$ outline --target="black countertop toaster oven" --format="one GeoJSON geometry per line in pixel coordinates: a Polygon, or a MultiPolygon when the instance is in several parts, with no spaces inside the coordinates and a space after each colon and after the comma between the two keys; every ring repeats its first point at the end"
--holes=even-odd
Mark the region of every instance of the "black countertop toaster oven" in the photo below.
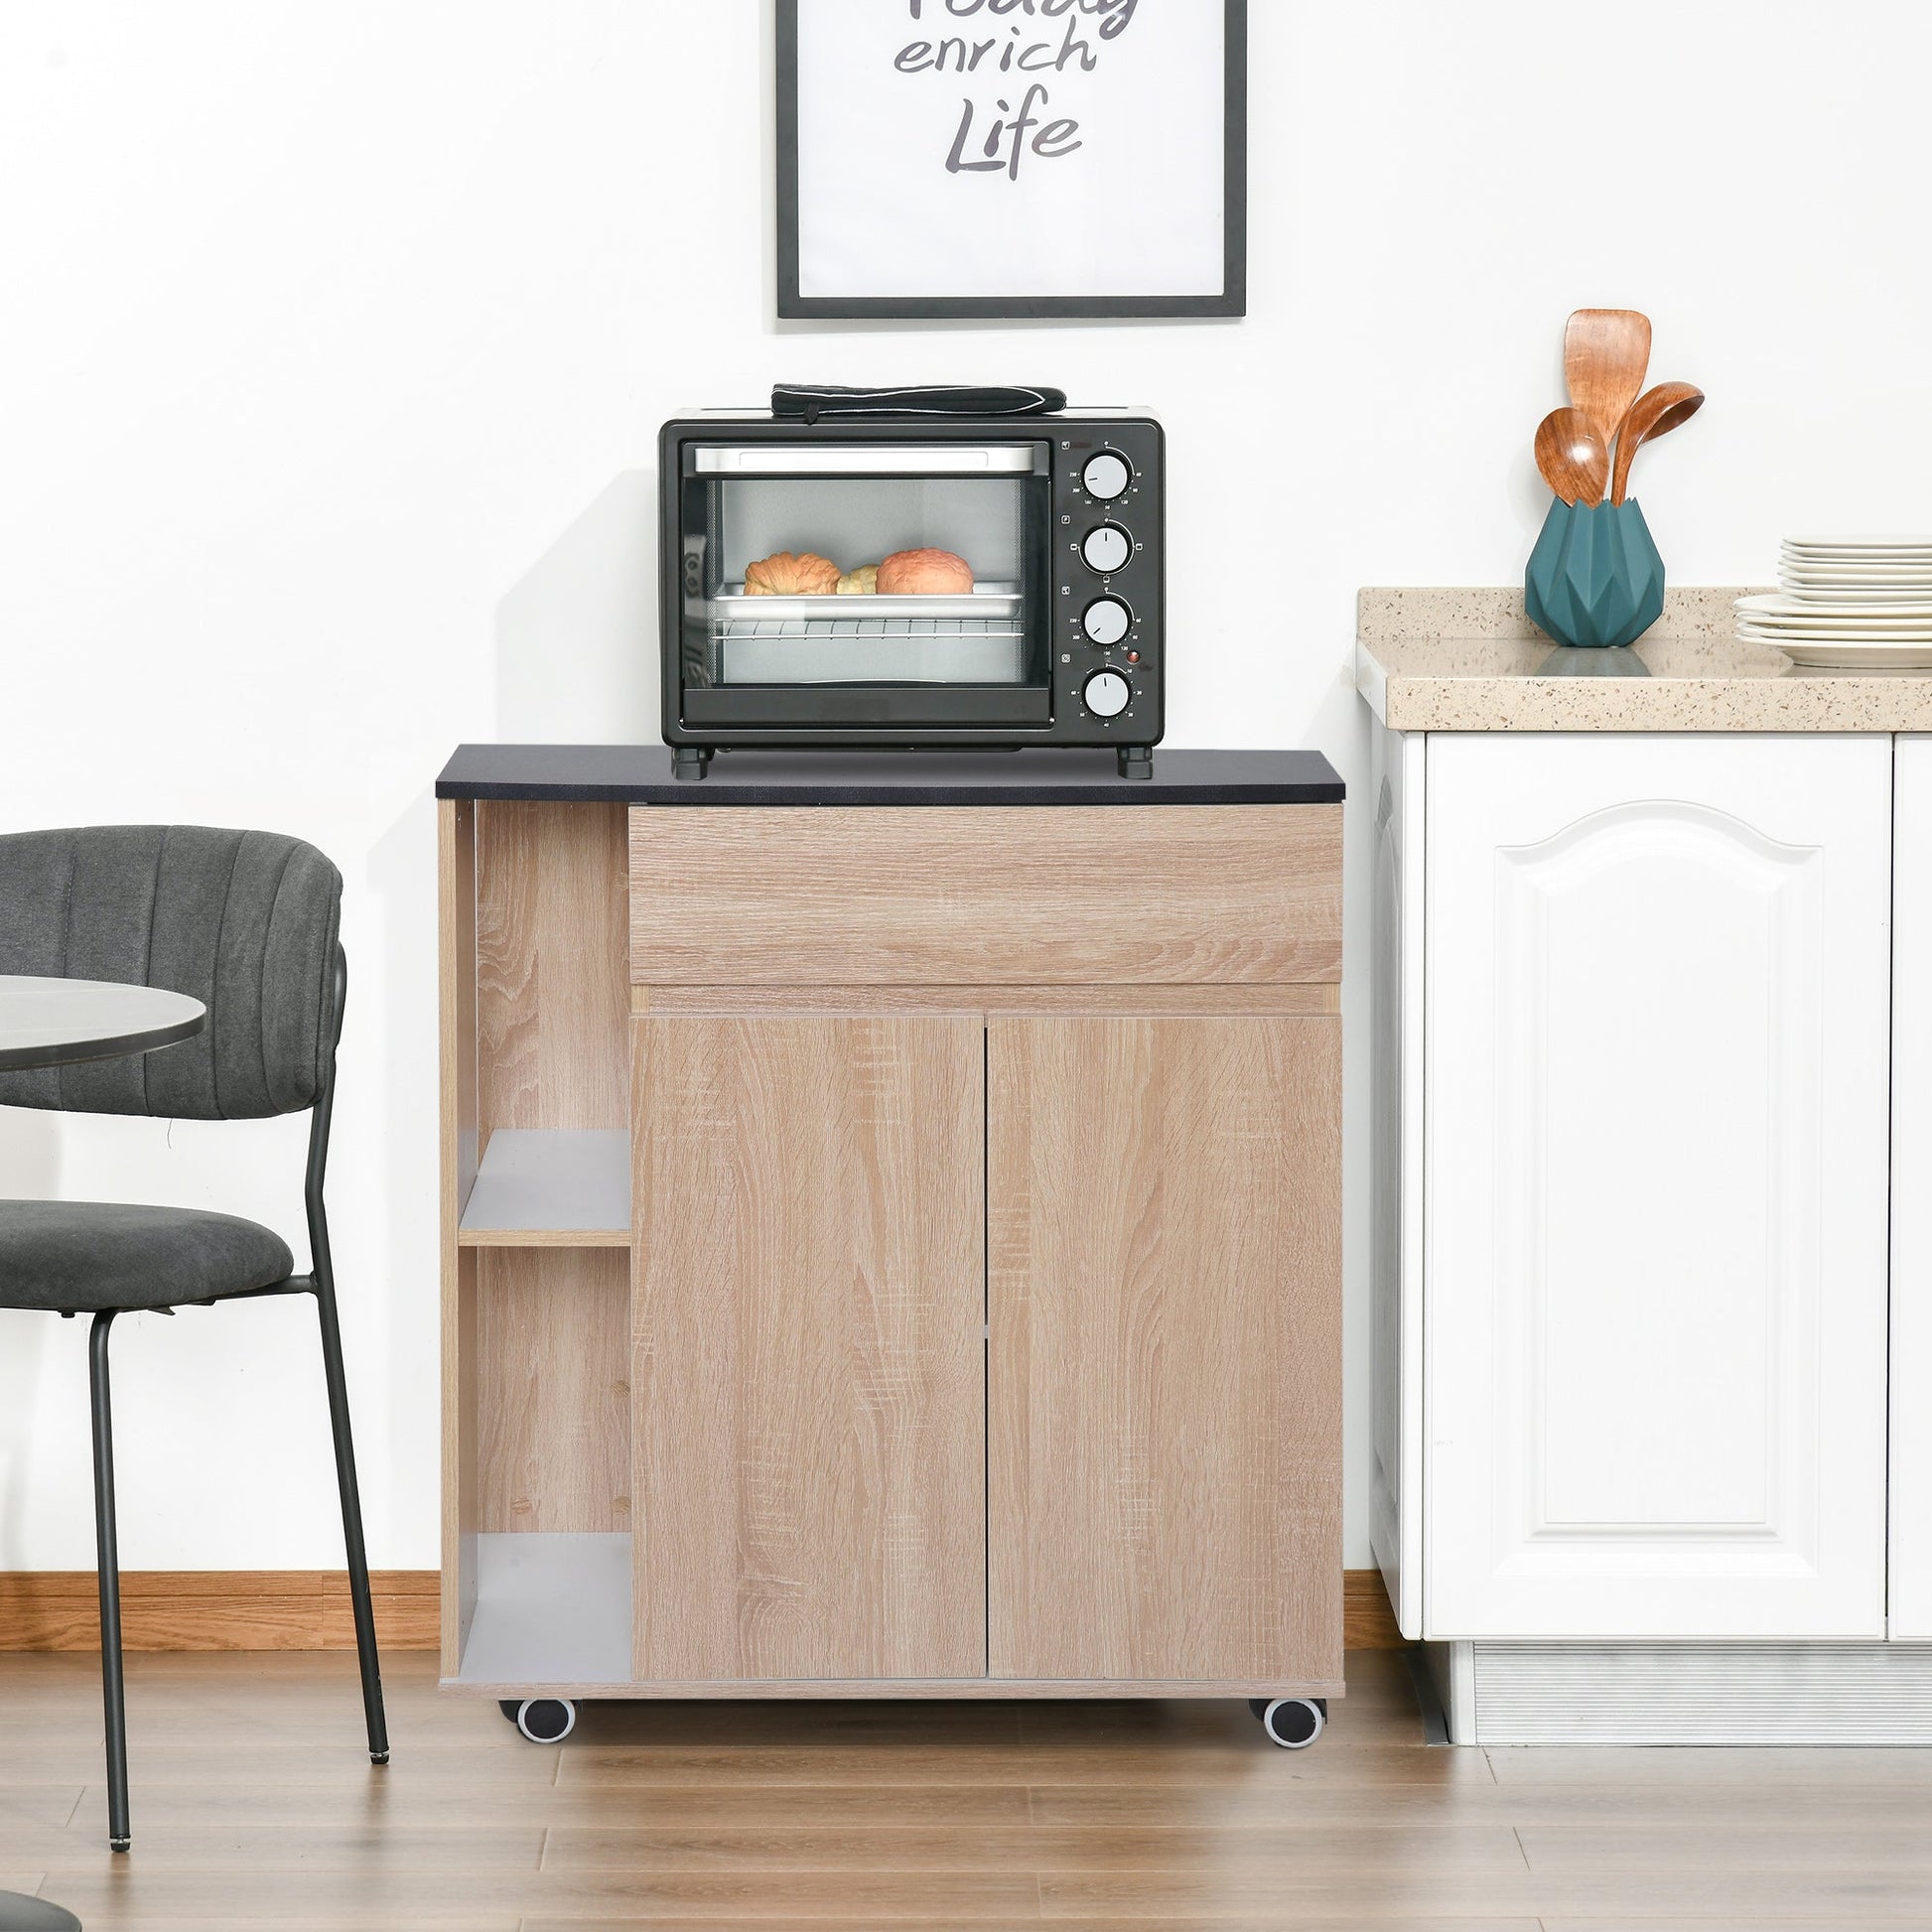
{"type": "Polygon", "coordinates": [[[1115,747],[1122,775],[1151,776],[1152,749],[1164,734],[1163,430],[1150,416],[1068,410],[1049,416],[928,420],[780,419],[764,413],[706,413],[665,424],[660,437],[662,720],[679,777],[701,778],[715,750],[752,747],[907,748],[1115,747]]]}

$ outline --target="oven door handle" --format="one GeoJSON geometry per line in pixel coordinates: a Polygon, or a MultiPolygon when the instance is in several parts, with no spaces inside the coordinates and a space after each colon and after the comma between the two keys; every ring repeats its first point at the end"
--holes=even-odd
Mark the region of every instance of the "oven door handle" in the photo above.
{"type": "Polygon", "coordinates": [[[703,445],[687,449],[688,473],[701,476],[788,477],[1035,475],[1047,472],[1045,446],[1032,443],[915,445],[883,443],[842,445],[798,443],[757,446],[703,445]]]}

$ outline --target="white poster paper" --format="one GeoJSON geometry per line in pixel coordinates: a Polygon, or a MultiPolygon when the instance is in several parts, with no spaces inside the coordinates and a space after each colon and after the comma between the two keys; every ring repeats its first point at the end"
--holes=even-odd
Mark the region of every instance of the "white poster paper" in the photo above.
{"type": "Polygon", "coordinates": [[[797,169],[799,295],[807,299],[1219,297],[1224,283],[1226,10],[1223,0],[797,0],[797,169]]]}

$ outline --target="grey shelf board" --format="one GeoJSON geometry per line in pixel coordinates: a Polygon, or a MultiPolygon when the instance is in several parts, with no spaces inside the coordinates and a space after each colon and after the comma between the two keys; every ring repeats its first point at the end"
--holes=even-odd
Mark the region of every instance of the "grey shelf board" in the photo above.
{"type": "Polygon", "coordinates": [[[625,1130],[496,1130],[487,1141],[460,1225],[463,1233],[604,1231],[628,1236],[631,1216],[629,1136],[625,1130]]]}
{"type": "Polygon", "coordinates": [[[438,798],[614,802],[689,808],[717,805],[880,805],[884,806],[1039,805],[1317,804],[1342,802],[1344,787],[1332,764],[1316,750],[1155,750],[1151,780],[1121,779],[1112,750],[1031,748],[1014,752],[908,752],[741,750],[719,754],[704,781],[677,782],[668,747],[656,746],[460,745],[435,783],[438,798]]]}
{"type": "Polygon", "coordinates": [[[627,1684],[632,1679],[631,1536],[621,1533],[481,1533],[477,1539],[477,1601],[456,1684],[544,1687],[557,1685],[627,1684]]]}

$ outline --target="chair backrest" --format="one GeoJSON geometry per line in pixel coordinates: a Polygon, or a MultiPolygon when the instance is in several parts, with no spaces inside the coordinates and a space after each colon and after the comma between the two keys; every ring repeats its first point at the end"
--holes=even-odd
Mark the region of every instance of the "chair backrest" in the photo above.
{"type": "Polygon", "coordinates": [[[327,856],[297,839],[272,833],[190,827],[134,826],[52,830],[0,836],[0,974],[87,979],[164,988],[197,997],[209,1009],[202,1035],[150,1054],[0,1075],[0,1105],[196,1119],[261,1118],[311,1108],[326,1090],[340,1025],[336,994],[342,878],[327,856]]]}

